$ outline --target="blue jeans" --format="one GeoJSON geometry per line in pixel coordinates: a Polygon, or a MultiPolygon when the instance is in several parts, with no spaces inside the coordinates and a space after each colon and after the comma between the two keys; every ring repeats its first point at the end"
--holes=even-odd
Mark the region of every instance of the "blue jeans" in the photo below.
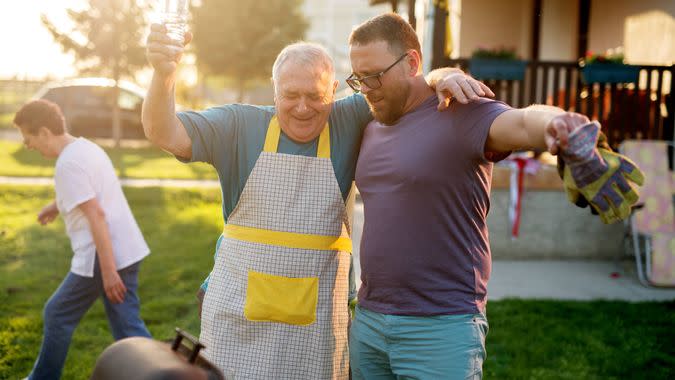
{"type": "Polygon", "coordinates": [[[486,357],[485,340],[488,330],[488,323],[484,314],[442,315],[428,317],[389,315],[373,312],[357,306],[355,317],[350,330],[350,362],[353,379],[482,379],[482,363],[486,357]]]}
{"type": "Polygon", "coordinates": [[[98,298],[102,297],[112,334],[115,340],[133,336],[151,337],[144,323],[139,316],[139,299],[136,292],[138,284],[137,280],[140,264],[139,262],[118,271],[121,278],[127,289],[123,304],[112,304],[105,295],[98,260],[94,265],[94,274],[92,278],[79,276],[70,271],[59,287],[47,302],[44,309],[44,333],[40,352],[29,378],[33,380],[50,379],[59,379],[64,365],[73,332],[83,316],[98,298]]]}

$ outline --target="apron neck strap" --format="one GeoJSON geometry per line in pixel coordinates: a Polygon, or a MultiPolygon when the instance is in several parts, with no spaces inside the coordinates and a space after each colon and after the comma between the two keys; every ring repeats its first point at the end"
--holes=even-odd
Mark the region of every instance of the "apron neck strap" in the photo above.
{"type": "MultiPolygon", "coordinates": [[[[264,152],[276,153],[278,149],[278,145],[281,133],[281,129],[276,114],[270,121],[263,149],[264,152]]],[[[317,149],[317,158],[326,158],[330,159],[330,143],[329,126],[327,122],[319,137],[317,149]]]]}

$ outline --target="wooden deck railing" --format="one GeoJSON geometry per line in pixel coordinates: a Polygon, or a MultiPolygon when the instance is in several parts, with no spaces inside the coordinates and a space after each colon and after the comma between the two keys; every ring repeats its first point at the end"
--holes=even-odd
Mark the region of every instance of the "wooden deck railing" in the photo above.
{"type": "MultiPolygon", "coordinates": [[[[569,110],[580,112],[602,123],[604,131],[613,147],[617,147],[619,143],[625,139],[650,139],[673,140],[674,127],[675,99],[673,95],[675,66],[639,66],[640,74],[638,82],[629,84],[601,83],[586,84],[582,81],[579,64],[576,62],[528,61],[524,80],[486,80],[485,83],[496,93],[497,98],[515,107],[522,107],[535,103],[554,105],[569,110]]],[[[442,66],[458,67],[470,72],[469,59],[447,59],[442,66]]]]}

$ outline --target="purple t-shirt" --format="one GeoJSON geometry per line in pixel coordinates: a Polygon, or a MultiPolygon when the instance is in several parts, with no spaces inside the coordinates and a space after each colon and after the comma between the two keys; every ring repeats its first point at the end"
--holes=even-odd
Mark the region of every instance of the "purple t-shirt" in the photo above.
{"type": "Polygon", "coordinates": [[[369,310],[386,314],[427,316],[445,314],[466,314],[484,311],[491,261],[486,220],[489,208],[489,197],[493,164],[486,157],[484,149],[490,126],[496,117],[511,107],[503,103],[485,99],[465,105],[453,101],[450,110],[443,112],[436,111],[437,99],[434,95],[390,127],[374,121],[366,127],[356,170],[356,183],[364,202],[364,226],[360,251],[362,285],[358,293],[359,305],[369,310]]]}

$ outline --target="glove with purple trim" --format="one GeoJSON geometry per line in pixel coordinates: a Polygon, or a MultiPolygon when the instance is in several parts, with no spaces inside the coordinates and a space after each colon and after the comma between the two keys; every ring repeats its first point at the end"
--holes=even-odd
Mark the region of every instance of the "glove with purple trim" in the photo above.
{"type": "Polygon", "coordinates": [[[598,213],[604,223],[609,224],[625,219],[630,215],[632,205],[636,203],[639,198],[636,185],[642,186],[644,180],[644,176],[640,169],[629,159],[608,149],[598,149],[596,146],[600,132],[600,125],[596,122],[592,122],[581,127],[570,133],[568,147],[559,154],[564,162],[563,180],[569,200],[576,205],[581,197],[585,198],[588,202],[598,213]]]}
{"type": "MultiPolygon", "coordinates": [[[[576,189],[573,190],[565,187],[569,197],[574,202],[577,207],[584,208],[588,207],[592,215],[599,215],[597,211],[594,207],[589,207],[589,204],[585,197],[579,193],[576,189]]],[[[602,150],[609,151],[611,152],[612,150],[604,133],[600,132],[596,146],[599,151],[602,152],[602,150]]],[[[561,180],[564,180],[564,176],[565,162],[559,155],[557,158],[557,171],[561,180]]]]}

